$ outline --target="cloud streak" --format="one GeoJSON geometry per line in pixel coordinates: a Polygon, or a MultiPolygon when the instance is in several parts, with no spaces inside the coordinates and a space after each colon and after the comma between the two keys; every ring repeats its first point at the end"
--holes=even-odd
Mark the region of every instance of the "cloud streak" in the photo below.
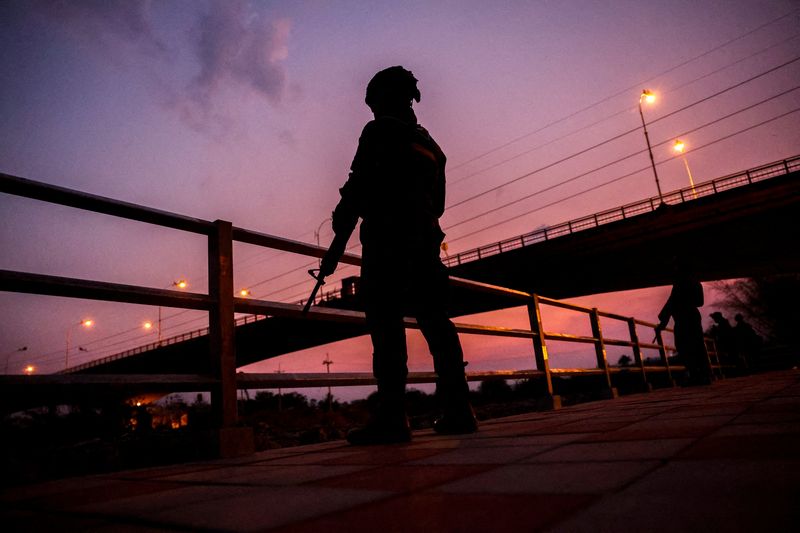
{"type": "Polygon", "coordinates": [[[237,0],[225,2],[213,2],[209,11],[200,18],[196,33],[195,53],[200,64],[200,72],[194,81],[192,89],[199,102],[210,98],[225,83],[234,82],[263,96],[273,103],[278,103],[282,98],[286,84],[286,76],[283,63],[288,56],[288,41],[291,24],[287,19],[269,20],[254,10],[248,1],[237,0]]]}

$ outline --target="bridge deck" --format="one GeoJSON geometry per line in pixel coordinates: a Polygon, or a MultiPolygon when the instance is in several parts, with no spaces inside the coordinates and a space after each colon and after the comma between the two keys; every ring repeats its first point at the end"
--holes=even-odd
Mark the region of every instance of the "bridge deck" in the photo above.
{"type": "Polygon", "coordinates": [[[429,432],[416,433],[412,444],[369,448],[353,448],[342,442],[269,451],[243,459],[215,461],[64,480],[7,490],[0,497],[0,522],[14,531],[265,531],[529,531],[549,528],[558,531],[787,531],[796,527],[800,512],[800,374],[795,370],[725,380],[704,388],[672,389],[573,406],[556,412],[538,412],[484,422],[479,433],[464,437],[438,437],[429,432]]]}

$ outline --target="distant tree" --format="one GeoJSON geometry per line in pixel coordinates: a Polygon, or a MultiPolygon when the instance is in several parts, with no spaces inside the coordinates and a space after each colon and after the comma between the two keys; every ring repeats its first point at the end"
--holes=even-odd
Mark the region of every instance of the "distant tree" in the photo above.
{"type": "Polygon", "coordinates": [[[493,377],[482,380],[478,390],[479,394],[485,402],[506,402],[511,400],[513,396],[513,390],[506,380],[500,377],[493,377]]]}
{"type": "Polygon", "coordinates": [[[618,360],[618,366],[623,367],[625,367],[630,366],[633,360],[632,359],[629,355],[622,355],[618,360]]]}
{"type": "Polygon", "coordinates": [[[738,280],[732,283],[718,282],[713,287],[723,294],[723,299],[716,304],[728,312],[731,316],[740,313],[750,321],[758,332],[764,335],[774,343],[795,346],[800,343],[797,333],[797,325],[800,321],[800,274],[790,274],[764,277],[757,277],[738,280]]]}

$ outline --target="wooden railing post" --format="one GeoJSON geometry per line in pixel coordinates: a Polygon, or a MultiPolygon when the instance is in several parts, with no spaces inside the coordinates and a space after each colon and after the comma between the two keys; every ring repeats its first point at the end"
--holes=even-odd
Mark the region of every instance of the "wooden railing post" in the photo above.
{"type": "Polygon", "coordinates": [[[595,350],[597,363],[597,367],[604,372],[605,380],[605,394],[610,398],[616,398],[618,395],[616,388],[613,387],[611,379],[610,371],[607,359],[607,355],[603,338],[599,314],[597,308],[592,308],[589,314],[593,336],[595,339],[595,350]]]}
{"type": "Polygon", "coordinates": [[[663,339],[662,332],[660,329],[656,329],[655,332],[656,341],[659,347],[659,355],[662,362],[665,368],[666,373],[667,377],[667,381],[670,386],[675,387],[676,385],[672,375],[663,339]]]}
{"type": "Polygon", "coordinates": [[[219,456],[228,457],[251,454],[254,450],[252,428],[237,427],[237,399],[233,277],[232,224],[226,221],[216,220],[209,236],[208,256],[209,262],[209,295],[214,302],[209,314],[209,341],[212,377],[217,381],[211,392],[211,401],[215,425],[218,433],[215,437],[219,456]]]}
{"type": "Polygon", "coordinates": [[[643,390],[648,392],[652,391],[652,387],[647,378],[640,343],[636,326],[635,318],[632,317],[628,319],[628,325],[631,343],[632,343],[633,354],[635,363],[639,368],[641,374],[643,390]]]}
{"type": "Polygon", "coordinates": [[[527,305],[531,330],[534,334],[533,341],[536,365],[538,370],[544,373],[545,384],[547,400],[550,408],[555,409],[561,409],[561,400],[560,396],[554,394],[552,378],[549,362],[544,329],[542,323],[538,296],[534,294],[531,302],[527,305]]]}

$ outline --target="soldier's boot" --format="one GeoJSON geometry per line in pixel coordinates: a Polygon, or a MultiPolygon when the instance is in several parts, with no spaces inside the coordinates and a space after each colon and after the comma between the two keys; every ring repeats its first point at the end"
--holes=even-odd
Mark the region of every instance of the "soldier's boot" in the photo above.
{"type": "Polygon", "coordinates": [[[448,379],[440,379],[437,383],[437,392],[439,396],[442,409],[442,416],[434,422],[434,431],[439,434],[446,435],[465,434],[477,432],[478,426],[474,411],[469,400],[469,389],[464,374],[448,379]]]}
{"type": "Polygon", "coordinates": [[[404,384],[402,388],[393,387],[394,390],[388,390],[384,387],[379,386],[380,403],[377,410],[371,417],[367,424],[363,427],[350,430],[345,438],[351,445],[378,445],[385,444],[406,443],[411,441],[411,432],[409,422],[405,411],[404,384]]]}

